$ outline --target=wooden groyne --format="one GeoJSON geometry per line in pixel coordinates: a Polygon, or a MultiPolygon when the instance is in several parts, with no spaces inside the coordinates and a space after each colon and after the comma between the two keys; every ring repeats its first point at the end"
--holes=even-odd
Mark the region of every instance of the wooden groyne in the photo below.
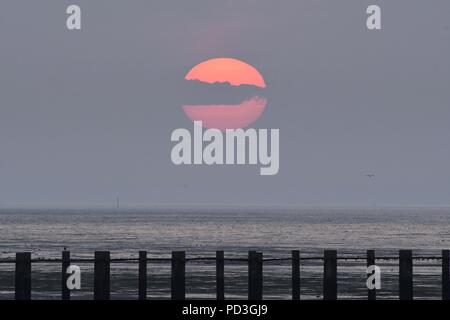
{"type": "MultiPolygon", "coordinates": [[[[31,300],[32,279],[31,274],[33,263],[45,262],[61,264],[61,300],[70,300],[71,292],[67,287],[67,280],[70,275],[65,271],[73,263],[94,263],[94,300],[110,300],[110,275],[111,263],[128,262],[138,264],[138,286],[137,291],[139,300],[147,300],[147,266],[149,262],[167,262],[171,264],[171,300],[184,300],[186,296],[186,264],[192,261],[215,261],[216,300],[225,300],[225,266],[227,261],[240,261],[248,264],[248,300],[263,300],[263,268],[265,262],[277,260],[291,260],[291,285],[292,299],[297,300],[301,299],[300,290],[302,281],[300,276],[301,260],[323,260],[323,300],[336,300],[338,296],[337,267],[340,260],[366,260],[367,266],[376,265],[377,260],[394,260],[398,261],[399,272],[398,276],[399,282],[398,296],[400,300],[410,300],[414,299],[413,281],[414,275],[413,270],[414,260],[440,260],[442,264],[442,300],[450,300],[450,250],[442,250],[441,256],[423,257],[414,257],[411,250],[400,250],[397,257],[391,257],[376,256],[374,250],[368,250],[365,257],[359,257],[338,256],[337,250],[325,250],[322,257],[302,257],[299,250],[292,250],[290,258],[274,259],[263,259],[263,252],[249,251],[247,258],[232,258],[226,259],[223,251],[217,251],[215,257],[206,257],[186,258],[186,251],[173,251],[170,258],[148,258],[147,251],[139,251],[139,258],[126,258],[112,259],[109,251],[96,251],[93,259],[71,259],[70,251],[63,251],[60,259],[32,259],[30,252],[22,252],[16,253],[15,259],[0,260],[0,263],[10,263],[15,264],[15,300],[31,300]]],[[[377,300],[377,289],[367,289],[367,300],[377,300]]]]}

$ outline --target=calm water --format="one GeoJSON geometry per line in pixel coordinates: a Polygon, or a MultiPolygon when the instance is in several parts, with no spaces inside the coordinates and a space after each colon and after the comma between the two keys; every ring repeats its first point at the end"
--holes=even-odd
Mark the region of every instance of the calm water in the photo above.
{"type": "MultiPolygon", "coordinates": [[[[279,209],[275,208],[239,210],[232,208],[210,211],[205,209],[189,210],[176,209],[120,210],[20,210],[0,209],[0,258],[12,258],[17,251],[31,251],[34,258],[60,258],[61,251],[65,245],[74,258],[92,258],[94,250],[111,250],[112,258],[137,257],[138,250],[147,250],[150,257],[169,257],[172,250],[186,250],[188,257],[209,256],[214,258],[215,250],[224,250],[227,258],[240,257],[245,258],[248,250],[261,250],[266,258],[289,258],[291,249],[300,249],[303,257],[323,255],[323,249],[337,249],[339,254],[364,256],[366,249],[377,249],[377,254],[395,256],[400,248],[414,249],[414,255],[440,255],[440,250],[450,248],[450,209],[279,209]]],[[[365,261],[352,261],[338,261],[338,289],[340,298],[364,298],[366,293],[365,284],[365,261]]],[[[187,266],[187,288],[188,298],[214,297],[214,290],[215,262],[189,262],[187,266]]],[[[275,261],[264,264],[264,293],[266,298],[290,298],[290,261],[275,261]]],[[[440,298],[440,261],[415,261],[414,274],[416,296],[422,298],[440,298]]],[[[39,263],[33,265],[33,298],[59,298],[60,264],[39,263]]],[[[137,296],[137,266],[132,263],[112,264],[111,279],[112,298],[133,298],[137,296]]],[[[225,265],[226,297],[231,298],[246,298],[247,268],[244,262],[232,262],[225,265]]],[[[170,266],[166,263],[149,263],[148,295],[153,298],[167,298],[170,294],[170,266]]],[[[302,298],[312,299],[321,298],[322,272],[321,261],[308,261],[302,261],[302,298]]],[[[396,261],[381,261],[383,287],[378,296],[385,299],[397,298],[398,267],[396,261]]],[[[13,298],[14,278],[14,265],[0,263],[0,299],[13,298]]],[[[80,264],[82,271],[82,289],[72,295],[76,298],[92,299],[92,264],[80,264]]]]}

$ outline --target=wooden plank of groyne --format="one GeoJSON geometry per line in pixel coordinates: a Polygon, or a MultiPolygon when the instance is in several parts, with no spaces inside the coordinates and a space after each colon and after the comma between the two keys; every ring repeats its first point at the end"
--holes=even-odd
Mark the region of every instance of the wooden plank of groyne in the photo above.
{"type": "Polygon", "coordinates": [[[94,300],[109,300],[110,298],[110,251],[96,251],[94,261],[94,300]]]}
{"type": "Polygon", "coordinates": [[[224,300],[225,295],[224,288],[224,252],[222,251],[216,251],[216,296],[217,300],[224,300]]]}
{"type": "Polygon", "coordinates": [[[292,299],[295,300],[300,300],[300,251],[298,250],[292,250],[291,255],[292,253],[292,299]]]}
{"type": "MultiPolygon", "coordinates": [[[[375,251],[373,250],[367,250],[367,267],[375,265],[375,251]]],[[[368,291],[368,300],[376,300],[376,290],[375,288],[371,290],[369,288],[368,291]]],[[[368,276],[368,277],[372,275],[370,274],[366,275],[368,276]]]]}
{"type": "Polygon", "coordinates": [[[171,296],[172,300],[185,300],[185,251],[172,251],[172,264],[171,287],[171,296]]]}
{"type": "Polygon", "coordinates": [[[337,300],[337,250],[324,250],[324,268],[323,291],[323,300],[337,300]]]}
{"type": "Polygon", "coordinates": [[[263,294],[263,254],[259,252],[253,251],[249,251],[248,258],[248,300],[262,300],[263,294]]]}
{"type": "Polygon", "coordinates": [[[31,300],[31,253],[27,252],[16,253],[15,268],[15,300],[31,300]]]}
{"type": "Polygon", "coordinates": [[[400,250],[399,255],[399,296],[400,300],[413,300],[413,269],[412,254],[412,250],[400,250]]]}
{"type": "Polygon", "coordinates": [[[69,274],[67,272],[68,267],[70,266],[70,251],[62,251],[62,264],[61,285],[61,299],[64,300],[70,300],[70,291],[68,287],[67,286],[67,279],[69,278],[69,274]]]}
{"type": "Polygon", "coordinates": [[[146,300],[147,298],[147,252],[145,251],[139,251],[139,262],[138,289],[138,294],[139,300],[146,300]]]}
{"type": "Polygon", "coordinates": [[[445,300],[450,300],[450,251],[448,250],[443,250],[442,253],[442,299],[445,300]]]}

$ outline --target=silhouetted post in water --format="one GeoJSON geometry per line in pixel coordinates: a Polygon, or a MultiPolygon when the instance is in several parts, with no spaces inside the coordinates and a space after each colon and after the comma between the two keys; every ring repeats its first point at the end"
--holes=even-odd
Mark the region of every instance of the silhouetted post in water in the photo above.
{"type": "Polygon", "coordinates": [[[400,250],[399,255],[399,296],[400,300],[413,300],[413,271],[412,254],[412,250],[400,250]]]}
{"type": "Polygon", "coordinates": [[[109,300],[110,298],[110,251],[95,251],[94,268],[94,300],[109,300]]]}
{"type": "Polygon", "coordinates": [[[67,286],[67,280],[69,276],[67,272],[67,270],[70,265],[70,251],[62,251],[62,265],[61,286],[61,299],[64,300],[70,300],[70,291],[67,286]]]}
{"type": "MultiPolygon", "coordinates": [[[[367,267],[374,265],[375,265],[375,251],[373,250],[367,250],[367,267]]],[[[369,288],[368,291],[368,300],[376,300],[376,290],[375,288],[371,290],[369,288]]],[[[372,275],[371,274],[367,274],[368,277],[372,275]]]]}
{"type": "Polygon", "coordinates": [[[224,252],[222,251],[216,251],[216,296],[217,300],[224,300],[224,252]]]}
{"type": "Polygon", "coordinates": [[[147,252],[145,251],[139,251],[139,266],[138,287],[138,294],[139,300],[146,300],[147,298],[147,252]]]}
{"type": "Polygon", "coordinates": [[[31,253],[27,252],[23,252],[19,253],[16,253],[15,274],[15,300],[31,300],[31,253]]]}
{"type": "Polygon", "coordinates": [[[292,299],[295,300],[300,300],[300,251],[298,250],[292,250],[292,299]]]}
{"type": "Polygon", "coordinates": [[[262,300],[263,294],[263,254],[259,252],[249,251],[248,258],[248,300],[262,300]]]}
{"type": "Polygon", "coordinates": [[[323,294],[323,300],[337,300],[337,250],[324,250],[324,265],[323,294]]]}
{"type": "Polygon", "coordinates": [[[171,296],[172,300],[185,300],[185,251],[172,251],[172,265],[171,288],[171,296]]]}
{"type": "Polygon", "coordinates": [[[442,299],[445,300],[450,300],[450,251],[448,250],[443,250],[442,253],[442,299]]]}

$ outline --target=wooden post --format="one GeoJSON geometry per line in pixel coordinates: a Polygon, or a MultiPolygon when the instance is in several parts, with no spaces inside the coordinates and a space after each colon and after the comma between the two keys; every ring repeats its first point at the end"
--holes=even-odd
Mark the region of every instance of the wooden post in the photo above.
{"type": "Polygon", "coordinates": [[[412,250],[400,250],[399,255],[399,296],[400,300],[413,300],[413,269],[412,254],[412,250]]]}
{"type": "Polygon", "coordinates": [[[138,296],[139,300],[146,300],[147,298],[147,252],[145,251],[139,251],[139,266],[138,287],[138,296]]]}
{"type": "Polygon", "coordinates": [[[94,300],[109,300],[110,298],[110,251],[95,251],[94,268],[94,300]]]}
{"type": "Polygon", "coordinates": [[[248,300],[262,300],[263,294],[263,254],[258,252],[253,251],[249,251],[248,260],[248,300]]]}
{"type": "Polygon", "coordinates": [[[15,300],[31,300],[31,253],[27,252],[16,253],[15,274],[15,300]]]}
{"type": "Polygon", "coordinates": [[[443,250],[442,253],[442,299],[445,300],[450,300],[450,251],[448,250],[443,250]]]}
{"type": "Polygon", "coordinates": [[[323,300],[337,300],[337,250],[324,250],[324,268],[323,291],[323,300]]]}
{"type": "MultiPolygon", "coordinates": [[[[367,267],[375,265],[375,251],[373,250],[367,250],[367,267]]],[[[371,289],[373,290],[368,289],[368,300],[376,300],[376,289],[371,289]]],[[[368,277],[372,275],[368,273],[367,276],[368,277]]]]}
{"type": "Polygon", "coordinates": [[[222,251],[216,251],[216,296],[217,300],[224,300],[225,293],[224,292],[224,252],[222,251]]]}
{"type": "Polygon", "coordinates": [[[172,251],[172,265],[171,288],[171,296],[172,300],[185,300],[185,251],[172,251]]]}
{"type": "Polygon", "coordinates": [[[292,250],[292,299],[295,300],[300,300],[300,251],[298,250],[292,250]]]}
{"type": "Polygon", "coordinates": [[[68,275],[67,270],[70,265],[70,251],[64,251],[66,250],[62,251],[62,265],[61,286],[61,299],[64,300],[70,300],[70,291],[68,287],[67,286],[67,280],[69,277],[69,273],[68,275]]]}

